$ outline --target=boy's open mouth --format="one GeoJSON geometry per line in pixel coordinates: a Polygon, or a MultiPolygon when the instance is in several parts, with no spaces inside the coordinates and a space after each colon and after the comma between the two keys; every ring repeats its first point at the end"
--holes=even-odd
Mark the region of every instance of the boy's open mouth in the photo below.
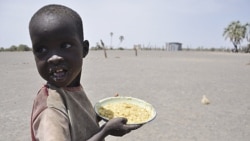
{"type": "Polygon", "coordinates": [[[52,68],[49,70],[50,76],[54,81],[61,81],[65,80],[67,74],[67,70],[60,67],[55,67],[57,68],[52,68]]]}

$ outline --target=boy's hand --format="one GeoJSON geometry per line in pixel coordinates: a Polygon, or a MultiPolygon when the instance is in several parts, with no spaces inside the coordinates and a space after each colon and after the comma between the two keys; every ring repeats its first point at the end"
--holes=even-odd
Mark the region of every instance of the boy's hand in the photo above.
{"type": "Polygon", "coordinates": [[[127,123],[127,119],[125,118],[114,118],[112,119],[107,122],[105,126],[105,130],[107,131],[109,135],[118,136],[122,136],[128,133],[132,130],[138,129],[138,128],[142,126],[143,125],[135,125],[125,124],[127,123]]]}

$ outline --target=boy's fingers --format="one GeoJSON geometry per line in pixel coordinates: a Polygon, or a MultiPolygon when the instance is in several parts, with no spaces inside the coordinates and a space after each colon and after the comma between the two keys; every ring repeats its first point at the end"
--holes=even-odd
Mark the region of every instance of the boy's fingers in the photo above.
{"type": "Polygon", "coordinates": [[[125,124],[127,125],[123,125],[130,130],[134,130],[140,128],[142,125],[129,124],[125,124]]]}
{"type": "Polygon", "coordinates": [[[127,119],[122,117],[119,117],[115,119],[119,120],[124,124],[128,123],[127,122],[127,119]]]}

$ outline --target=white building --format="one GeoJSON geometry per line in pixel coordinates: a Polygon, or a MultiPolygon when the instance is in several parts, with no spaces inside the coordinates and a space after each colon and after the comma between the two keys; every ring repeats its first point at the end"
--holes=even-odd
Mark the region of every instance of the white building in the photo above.
{"type": "Polygon", "coordinates": [[[169,51],[178,51],[182,50],[182,43],[176,42],[170,42],[166,43],[166,50],[169,51]]]}

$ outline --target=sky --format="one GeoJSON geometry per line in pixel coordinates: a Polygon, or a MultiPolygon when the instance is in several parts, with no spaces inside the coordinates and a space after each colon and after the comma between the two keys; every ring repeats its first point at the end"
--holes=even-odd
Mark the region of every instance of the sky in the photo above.
{"type": "MultiPolygon", "coordinates": [[[[35,12],[42,7],[49,4],[59,4],[67,6],[73,9],[82,17],[84,28],[85,40],[89,40],[91,47],[97,45],[95,44],[101,40],[108,46],[112,45],[116,49],[118,47],[120,42],[119,37],[124,35],[124,39],[120,46],[127,48],[132,48],[136,44],[140,44],[146,47],[163,47],[168,42],[181,42],[184,48],[194,48],[201,47],[208,48],[233,47],[230,41],[222,36],[225,27],[226,27],[233,21],[239,20],[242,24],[250,23],[250,1],[248,0],[35,0],[0,0],[0,47],[9,47],[13,45],[25,44],[31,47],[32,45],[30,40],[28,26],[30,19],[35,12]],[[112,44],[110,33],[113,32],[112,44]]],[[[248,44],[245,40],[241,45],[248,44]]]]}

